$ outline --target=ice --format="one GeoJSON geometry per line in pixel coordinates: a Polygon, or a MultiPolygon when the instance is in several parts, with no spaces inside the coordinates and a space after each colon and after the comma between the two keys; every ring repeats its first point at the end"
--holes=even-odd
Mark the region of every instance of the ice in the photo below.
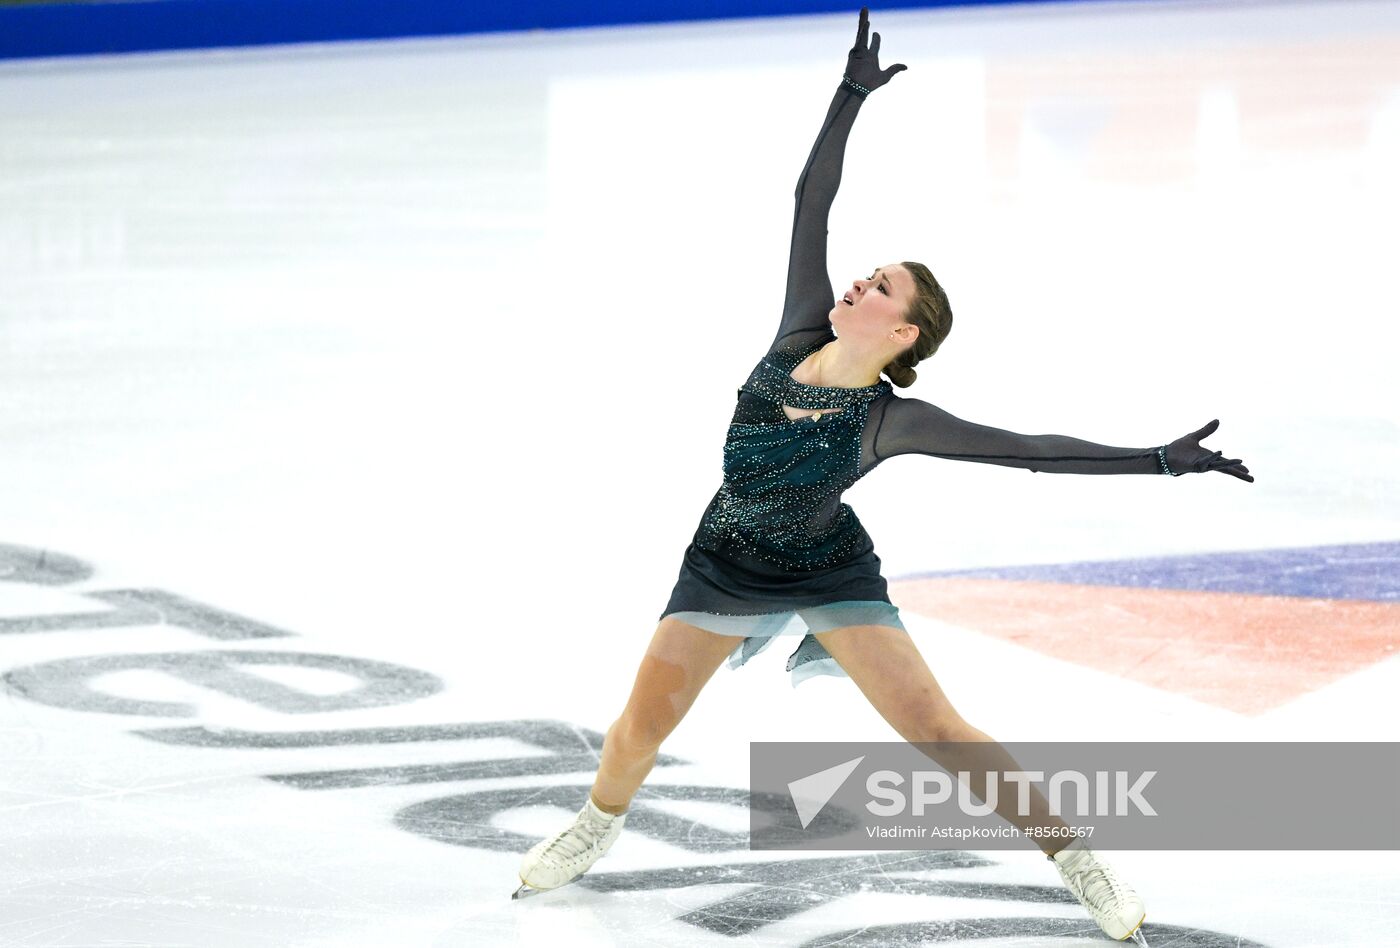
{"type": "MultiPolygon", "coordinates": [[[[827,16],[0,63],[0,372],[4,457],[0,473],[0,943],[7,945],[734,945],[1099,944],[1104,940],[1038,852],[770,854],[748,850],[743,829],[749,741],[896,739],[848,679],[789,687],[778,652],[716,675],[673,735],[613,850],[575,886],[512,902],[520,853],[577,813],[719,467],[733,394],[777,324],[794,185],[849,49],[855,12],[827,16]]],[[[1257,478],[1075,478],[917,457],[883,465],[849,492],[893,582],[945,571],[1174,557],[1270,552],[1252,568],[1276,579],[1295,550],[1400,539],[1400,415],[1393,370],[1400,334],[1392,277],[1400,187],[1400,5],[1338,2],[1025,5],[872,13],[885,59],[910,65],[862,109],[831,218],[831,273],[838,284],[895,259],[927,262],[949,291],[955,330],[909,393],[988,425],[1130,445],[1163,443],[1220,417],[1209,443],[1245,460],[1257,478]]],[[[902,606],[903,618],[951,699],[980,728],[1004,740],[1395,740],[1394,558],[1376,554],[1349,619],[1326,680],[1301,677],[1241,712],[1183,684],[1229,662],[1187,634],[1134,667],[1089,661],[1104,629],[1086,625],[1077,653],[1017,636],[935,610],[902,606]],[[1176,674],[1145,681],[1141,671],[1169,659],[1176,674]]],[[[1394,943],[1400,875],[1394,852],[1112,852],[1113,863],[1146,899],[1151,946],[1355,946],[1394,943]]],[[[1269,644],[1275,670],[1315,671],[1317,630],[1269,644]]],[[[1239,602],[1201,591],[1216,618],[1228,628],[1239,602]]],[[[1297,597],[1295,617],[1340,601],[1297,597]]],[[[1143,614],[1102,598],[1126,626],[1143,614]]]]}

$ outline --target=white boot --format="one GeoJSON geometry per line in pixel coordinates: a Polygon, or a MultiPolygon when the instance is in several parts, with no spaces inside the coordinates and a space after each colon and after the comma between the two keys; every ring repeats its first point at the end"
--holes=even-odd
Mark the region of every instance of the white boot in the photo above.
{"type": "MultiPolygon", "coordinates": [[[[572,881],[593,865],[611,846],[621,831],[627,814],[608,814],[594,805],[591,794],[571,826],[533,846],[524,856],[519,871],[521,882],[536,890],[553,889],[572,881]]],[[[524,886],[512,898],[518,898],[524,886]]]]}
{"type": "Polygon", "coordinates": [[[1065,884],[1077,897],[1105,933],[1117,940],[1127,939],[1139,928],[1145,918],[1145,907],[1143,901],[1130,886],[1118,878],[1112,867],[1086,845],[1083,837],[1076,837],[1069,845],[1047,858],[1053,861],[1065,884]]]}

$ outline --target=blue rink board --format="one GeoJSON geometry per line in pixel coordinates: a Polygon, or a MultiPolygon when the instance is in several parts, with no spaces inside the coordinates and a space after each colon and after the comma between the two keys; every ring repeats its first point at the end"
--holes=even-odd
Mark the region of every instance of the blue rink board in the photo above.
{"type": "MultiPolygon", "coordinates": [[[[0,0],[0,58],[21,58],[195,48],[372,39],[700,20],[847,12],[854,17],[861,5],[850,0],[600,0],[590,3],[530,0],[503,3],[459,0],[163,0],[20,3],[0,0]]],[[[1008,4],[1012,0],[889,0],[872,9],[872,18],[889,9],[1008,4]]],[[[1095,2],[1091,0],[1050,0],[1054,2],[1095,2]]]]}

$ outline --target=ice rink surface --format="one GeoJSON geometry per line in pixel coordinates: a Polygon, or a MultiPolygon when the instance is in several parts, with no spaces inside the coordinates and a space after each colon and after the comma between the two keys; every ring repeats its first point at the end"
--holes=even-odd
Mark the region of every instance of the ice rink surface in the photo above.
{"type": "MultiPolygon", "coordinates": [[[[720,469],[734,393],[773,336],[781,305],[794,187],[854,37],[855,14],[836,16],[0,63],[0,524],[0,946],[360,946],[1101,944],[1103,940],[1039,853],[770,855],[746,848],[749,741],[897,740],[848,679],[788,685],[782,644],[736,672],[722,667],[667,743],[618,844],[577,886],[512,903],[520,852],[576,813],[720,469]]],[[[955,330],[907,394],[994,427],[1153,447],[1220,418],[1207,445],[1243,459],[1257,477],[1072,477],[914,456],[883,465],[845,494],[872,535],[908,629],[962,715],[999,740],[1395,740],[1400,678],[1400,413],[1395,265],[1400,196],[1400,3],[1107,3],[871,14],[884,62],[910,66],[862,107],[830,222],[830,272],[837,288],[893,260],[926,262],[949,291],[955,330]]],[[[1395,852],[1132,852],[1111,859],[1145,898],[1153,947],[1400,945],[1400,863],[1395,852]]]]}

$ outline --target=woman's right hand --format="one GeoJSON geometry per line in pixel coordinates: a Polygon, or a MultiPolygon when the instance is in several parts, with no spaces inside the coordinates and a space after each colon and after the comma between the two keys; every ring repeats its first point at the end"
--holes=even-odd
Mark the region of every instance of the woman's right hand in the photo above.
{"type": "Polygon", "coordinates": [[[850,79],[869,90],[873,90],[887,83],[893,75],[908,68],[903,63],[897,63],[884,70],[879,69],[878,54],[880,46],[880,35],[877,31],[873,36],[873,42],[867,47],[867,39],[869,27],[868,8],[862,7],[860,12],[858,30],[855,44],[849,52],[846,74],[850,79]]]}

